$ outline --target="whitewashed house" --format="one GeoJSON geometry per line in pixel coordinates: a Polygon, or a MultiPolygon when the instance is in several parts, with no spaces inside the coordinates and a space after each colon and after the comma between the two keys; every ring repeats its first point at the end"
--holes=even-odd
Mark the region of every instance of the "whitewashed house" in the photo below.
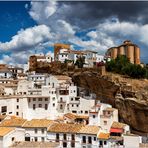
{"type": "Polygon", "coordinates": [[[19,141],[24,141],[25,139],[25,130],[21,129],[19,129],[8,127],[0,127],[0,147],[3,148],[7,148],[13,144],[14,142],[19,141]]]}
{"type": "Polygon", "coordinates": [[[53,123],[53,121],[45,119],[31,119],[33,120],[27,121],[22,125],[23,130],[24,128],[25,130],[25,141],[43,141],[41,142],[47,141],[47,129],[49,125],[53,123]]]}

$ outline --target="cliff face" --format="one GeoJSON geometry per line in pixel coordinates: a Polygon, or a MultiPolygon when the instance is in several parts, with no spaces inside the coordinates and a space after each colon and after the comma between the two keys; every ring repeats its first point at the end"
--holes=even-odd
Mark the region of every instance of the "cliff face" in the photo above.
{"type": "Polygon", "coordinates": [[[87,72],[81,72],[75,73],[71,75],[74,82],[79,86],[84,88],[89,89],[93,92],[97,94],[97,99],[101,100],[102,102],[111,104],[112,105],[119,110],[119,114],[120,120],[125,122],[126,123],[131,127],[133,131],[137,132],[140,134],[144,134],[148,133],[148,100],[146,95],[142,94],[141,95],[130,92],[122,90],[121,91],[122,96],[119,97],[116,95],[119,90],[120,90],[120,86],[110,81],[104,77],[97,75],[97,73],[93,72],[89,72],[85,71],[87,72]],[[138,97],[137,99],[137,95],[142,98],[139,99],[138,97]]]}

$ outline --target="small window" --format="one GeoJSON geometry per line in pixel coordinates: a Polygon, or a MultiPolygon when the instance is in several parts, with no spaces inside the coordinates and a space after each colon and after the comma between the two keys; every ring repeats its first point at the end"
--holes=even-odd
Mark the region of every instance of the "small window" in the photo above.
{"type": "Polygon", "coordinates": [[[53,107],[55,107],[55,103],[53,103],[53,107]]]}
{"type": "Polygon", "coordinates": [[[93,115],[93,119],[94,118],[97,116],[93,115]]]}
{"type": "Polygon", "coordinates": [[[61,109],[63,109],[63,105],[61,103],[60,108],[61,109]]]}
{"type": "Polygon", "coordinates": [[[41,129],[42,134],[44,134],[44,129],[41,129]]]}
{"type": "Polygon", "coordinates": [[[104,125],[107,125],[107,121],[104,121],[104,125]]]}
{"type": "Polygon", "coordinates": [[[42,104],[39,104],[38,107],[41,108],[42,106],[42,104]]]}
{"type": "Polygon", "coordinates": [[[107,143],[107,141],[104,141],[104,145],[108,144],[107,143]]]}
{"type": "Polygon", "coordinates": [[[88,111],[85,111],[85,114],[88,114],[88,111]]]}
{"type": "Polygon", "coordinates": [[[94,137],[94,141],[96,141],[96,137],[94,137]]]}
{"type": "Polygon", "coordinates": [[[42,98],[37,99],[40,101],[42,101],[42,98]]]}
{"type": "Polygon", "coordinates": [[[16,140],[15,139],[15,137],[12,137],[12,141],[16,140]]]}
{"type": "Polygon", "coordinates": [[[34,103],[33,105],[33,110],[37,109],[36,108],[36,105],[34,103]]]}
{"type": "Polygon", "coordinates": [[[19,105],[17,105],[16,108],[19,109],[19,105]]]}
{"type": "Polygon", "coordinates": [[[48,98],[45,98],[45,101],[48,101],[48,98]]]}
{"type": "Polygon", "coordinates": [[[29,104],[31,101],[30,97],[28,100],[29,104]]]}
{"type": "Polygon", "coordinates": [[[37,129],[34,130],[36,134],[38,131],[37,129]]]}
{"type": "Polygon", "coordinates": [[[74,106],[72,103],[72,108],[74,106]]]}
{"type": "Polygon", "coordinates": [[[48,104],[45,104],[45,110],[49,109],[48,108],[48,104]]]}
{"type": "Polygon", "coordinates": [[[73,98],[71,98],[71,101],[73,101],[73,98]]]}
{"type": "Polygon", "coordinates": [[[33,101],[36,101],[36,98],[33,98],[33,101]]]}
{"type": "Polygon", "coordinates": [[[39,139],[36,137],[33,139],[36,141],[39,139]]]}
{"type": "Polygon", "coordinates": [[[19,99],[17,99],[17,102],[19,102],[19,99]]]}
{"type": "Polygon", "coordinates": [[[45,138],[43,137],[41,137],[41,141],[44,142],[45,140],[45,138]]]}
{"type": "Polygon", "coordinates": [[[19,114],[19,112],[16,112],[17,117],[19,114]]]}
{"type": "Polygon", "coordinates": [[[53,97],[52,99],[54,102],[55,98],[55,97],[53,97]]]}
{"type": "Polygon", "coordinates": [[[78,107],[79,107],[78,103],[77,106],[78,107]]]}

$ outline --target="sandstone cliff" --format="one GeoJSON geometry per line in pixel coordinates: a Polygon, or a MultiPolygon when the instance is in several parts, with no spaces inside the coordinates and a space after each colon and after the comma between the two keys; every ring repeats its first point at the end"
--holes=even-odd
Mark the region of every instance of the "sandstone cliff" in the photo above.
{"type": "MultiPolygon", "coordinates": [[[[130,125],[133,131],[133,132],[144,135],[148,133],[148,100],[147,91],[143,89],[143,87],[140,89],[135,84],[134,88],[138,88],[137,91],[125,90],[123,90],[119,84],[120,83],[115,83],[111,81],[106,77],[99,76],[96,72],[84,71],[86,72],[80,72],[71,74],[73,81],[79,86],[89,89],[93,92],[97,94],[97,99],[101,100],[102,102],[111,104],[112,105],[119,110],[119,114],[120,120],[130,125]],[[120,92],[121,96],[117,96],[118,92],[120,92]]],[[[148,81],[145,82],[145,83],[141,80],[137,80],[137,84],[139,82],[140,84],[148,86],[148,81]]]]}

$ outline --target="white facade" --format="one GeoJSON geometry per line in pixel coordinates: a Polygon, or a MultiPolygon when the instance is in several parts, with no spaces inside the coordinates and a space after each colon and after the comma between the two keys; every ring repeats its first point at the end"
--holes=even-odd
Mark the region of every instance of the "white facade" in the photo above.
{"type": "Polygon", "coordinates": [[[7,148],[12,145],[15,141],[24,141],[25,139],[25,130],[23,129],[15,129],[11,131],[7,134],[2,137],[0,137],[0,147],[3,148],[7,148]]]}
{"type": "Polygon", "coordinates": [[[25,130],[25,137],[27,142],[27,140],[30,141],[43,141],[41,142],[47,141],[47,128],[43,127],[44,128],[35,127],[37,128],[33,127],[35,128],[24,128],[25,130]],[[27,138],[28,136],[28,140],[27,138]]]}
{"type": "Polygon", "coordinates": [[[68,49],[60,49],[58,56],[58,61],[62,62],[63,64],[67,58],[68,60],[68,49]]]}
{"type": "Polygon", "coordinates": [[[142,143],[141,138],[140,136],[134,135],[123,135],[123,140],[124,142],[123,143],[125,148],[139,148],[139,144],[142,143]]]}
{"type": "Polygon", "coordinates": [[[96,63],[98,63],[104,61],[104,56],[102,55],[96,54],[96,63]]]}
{"type": "Polygon", "coordinates": [[[4,71],[6,70],[0,70],[0,78],[12,78],[13,75],[11,71],[8,70],[4,71]]]}

